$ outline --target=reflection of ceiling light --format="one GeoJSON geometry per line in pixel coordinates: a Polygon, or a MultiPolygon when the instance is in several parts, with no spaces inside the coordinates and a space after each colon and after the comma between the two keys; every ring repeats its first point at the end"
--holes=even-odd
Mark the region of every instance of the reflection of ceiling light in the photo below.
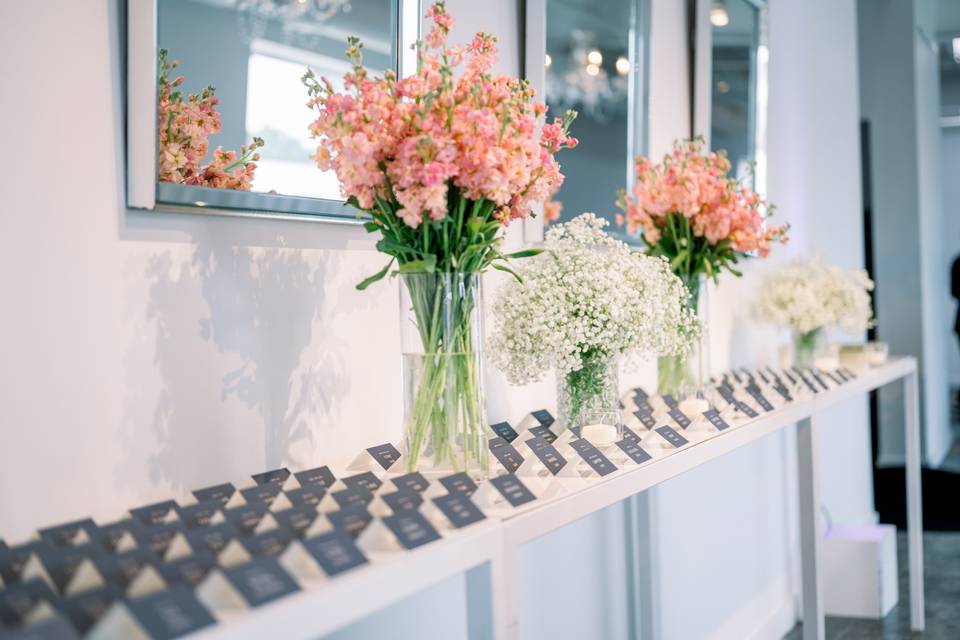
{"type": "Polygon", "coordinates": [[[960,37],[956,37],[952,39],[952,49],[954,61],[960,65],[960,37]]]}
{"type": "Polygon", "coordinates": [[[724,27],[728,25],[730,20],[727,10],[723,1],[721,0],[716,0],[713,4],[709,14],[709,18],[712,25],[718,27],[724,27]]]}
{"type": "Polygon", "coordinates": [[[314,48],[318,46],[314,40],[323,37],[321,26],[336,15],[351,12],[351,0],[234,0],[242,35],[247,42],[263,38],[273,25],[278,25],[282,31],[284,44],[297,44],[306,48],[314,48]]]}
{"type": "Polygon", "coordinates": [[[600,71],[600,67],[596,64],[591,63],[586,66],[586,73],[591,76],[597,76],[600,71]]]}
{"type": "Polygon", "coordinates": [[[598,122],[606,122],[626,111],[628,102],[629,74],[632,67],[626,55],[612,52],[607,54],[611,61],[622,58],[623,62],[617,62],[618,72],[609,71],[603,67],[604,54],[599,51],[597,34],[575,28],[569,35],[569,44],[553,51],[552,67],[547,75],[546,96],[551,112],[561,113],[568,109],[573,109],[598,122]],[[625,74],[621,70],[625,63],[628,68],[625,74]],[[564,55],[557,54],[558,50],[564,50],[564,55]]]}
{"type": "Polygon", "coordinates": [[[552,64],[552,58],[550,54],[546,54],[545,57],[545,67],[549,68],[552,64]]]}
{"type": "Polygon", "coordinates": [[[601,52],[598,50],[591,50],[587,56],[587,61],[591,64],[599,66],[602,62],[603,58],[601,52]]]}
{"type": "Polygon", "coordinates": [[[717,84],[717,91],[722,94],[728,93],[730,90],[730,86],[728,82],[724,80],[720,80],[717,84]]]}
{"type": "Polygon", "coordinates": [[[629,73],[631,66],[629,60],[623,56],[619,56],[616,61],[616,69],[619,75],[625,75],[629,73]]]}

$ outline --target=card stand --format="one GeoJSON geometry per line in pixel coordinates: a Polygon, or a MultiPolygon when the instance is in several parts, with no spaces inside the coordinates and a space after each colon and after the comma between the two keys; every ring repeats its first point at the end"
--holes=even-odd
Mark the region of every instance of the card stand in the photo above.
{"type": "Polygon", "coordinates": [[[237,614],[242,613],[252,608],[246,600],[219,568],[213,568],[195,589],[194,593],[200,602],[219,620],[223,620],[237,614]]]}
{"type": "Polygon", "coordinates": [[[449,531],[455,528],[446,516],[433,501],[432,499],[428,499],[420,506],[419,510],[426,520],[440,531],[449,531]]]}
{"type": "Polygon", "coordinates": [[[90,559],[86,558],[79,563],[73,573],[63,590],[63,596],[73,596],[87,591],[105,586],[106,582],[103,576],[90,559]]]}
{"type": "MultiPolygon", "coordinates": [[[[36,626],[59,617],[57,610],[46,600],[39,600],[22,619],[22,626],[27,628],[36,626]]],[[[48,637],[43,635],[39,635],[36,637],[48,637]]],[[[28,633],[25,637],[31,637],[28,633]]]]}
{"type": "Polygon", "coordinates": [[[224,505],[223,508],[224,510],[228,510],[233,508],[247,506],[247,500],[243,497],[238,488],[238,490],[234,492],[224,505]]]}
{"type": "MultiPolygon", "coordinates": [[[[563,453],[569,449],[569,443],[574,440],[578,439],[576,435],[569,429],[565,429],[557,438],[553,443],[554,447],[563,453]]],[[[526,448],[529,452],[529,447],[526,448]]]]}
{"type": "Polygon", "coordinates": [[[20,575],[20,581],[25,582],[31,579],[38,578],[43,580],[55,593],[59,591],[57,585],[36,553],[31,553],[23,565],[20,575]]]}
{"type": "Polygon", "coordinates": [[[540,478],[542,473],[546,472],[546,468],[533,452],[528,447],[524,456],[524,461],[514,473],[519,477],[525,480],[529,478],[540,478]]]}
{"type": "Polygon", "coordinates": [[[139,598],[148,596],[165,590],[169,587],[166,582],[156,569],[156,568],[150,565],[145,565],[127,586],[126,593],[127,597],[139,598]]]}
{"type": "Polygon", "coordinates": [[[381,464],[366,450],[364,450],[354,458],[346,468],[349,474],[371,471],[379,477],[386,473],[381,464]]]}
{"type": "Polygon", "coordinates": [[[302,488],[302,485],[292,472],[287,478],[281,485],[281,495],[285,492],[294,490],[302,488]]]}
{"type": "MultiPolygon", "coordinates": [[[[589,467],[580,457],[579,454],[571,449],[570,456],[565,456],[567,462],[559,472],[552,477],[553,482],[548,484],[548,490],[550,484],[558,484],[566,492],[574,491],[585,487],[588,483],[580,469],[581,463],[589,467]]],[[[539,497],[540,494],[534,491],[539,497]]]]}
{"type": "Polygon", "coordinates": [[[252,530],[251,535],[261,534],[278,528],[279,524],[271,512],[268,511],[252,530]]]}
{"type": "Polygon", "coordinates": [[[384,523],[381,518],[374,518],[358,537],[356,541],[357,546],[369,557],[375,557],[403,551],[405,550],[394,534],[384,523]]]}
{"type": "Polygon", "coordinates": [[[223,567],[230,567],[243,564],[252,560],[252,556],[239,540],[234,539],[229,541],[217,555],[217,564],[223,567]]]}
{"type": "MultiPolygon", "coordinates": [[[[513,508],[493,485],[488,482],[483,482],[471,497],[474,503],[487,515],[510,512],[513,508]]],[[[524,482],[529,488],[530,483],[524,478],[524,482]]]]}
{"type": "MultiPolygon", "coordinates": [[[[327,582],[329,578],[320,565],[299,540],[293,540],[277,559],[283,569],[302,585],[310,587],[327,582]]],[[[332,527],[328,530],[322,533],[330,531],[332,527]]]]}
{"type": "Polygon", "coordinates": [[[168,562],[192,555],[194,551],[183,532],[178,532],[172,538],[163,554],[163,561],[168,562]]]}
{"type": "Polygon", "coordinates": [[[644,450],[648,452],[652,459],[656,459],[668,455],[677,450],[658,433],[654,430],[650,430],[645,434],[641,436],[640,445],[644,450]]]}
{"type": "Polygon", "coordinates": [[[333,525],[326,516],[322,514],[318,514],[308,529],[305,530],[302,536],[304,538],[309,538],[328,533],[334,530],[333,525]]]}
{"type": "Polygon", "coordinates": [[[324,496],[316,506],[316,510],[318,514],[323,514],[338,511],[340,506],[332,495],[332,491],[327,491],[324,496]]]}
{"type": "MultiPolygon", "coordinates": [[[[268,512],[275,513],[289,509],[294,507],[294,505],[287,495],[282,490],[274,499],[271,503],[268,512]]],[[[291,474],[290,478],[295,478],[291,474]]]]}
{"type": "Polygon", "coordinates": [[[382,517],[392,515],[393,511],[389,505],[383,500],[382,496],[378,495],[367,505],[367,509],[370,513],[372,515],[376,517],[382,517]]]}

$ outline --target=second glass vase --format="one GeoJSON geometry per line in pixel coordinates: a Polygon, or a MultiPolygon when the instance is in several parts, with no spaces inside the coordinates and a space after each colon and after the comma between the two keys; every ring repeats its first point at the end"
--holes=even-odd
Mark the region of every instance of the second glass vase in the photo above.
{"type": "Polygon", "coordinates": [[[602,355],[588,354],[583,356],[581,368],[565,374],[557,373],[558,420],[564,429],[579,428],[582,436],[599,446],[612,444],[622,437],[622,424],[619,405],[619,358],[602,355]]]}
{"type": "Polygon", "coordinates": [[[662,356],[658,358],[658,385],[657,390],[659,395],[669,395],[681,403],[686,402],[687,410],[696,413],[706,410],[710,406],[708,386],[709,374],[709,340],[708,323],[709,301],[707,281],[703,274],[686,277],[680,276],[689,292],[688,307],[695,311],[700,323],[700,335],[690,352],[684,356],[662,356]]]}

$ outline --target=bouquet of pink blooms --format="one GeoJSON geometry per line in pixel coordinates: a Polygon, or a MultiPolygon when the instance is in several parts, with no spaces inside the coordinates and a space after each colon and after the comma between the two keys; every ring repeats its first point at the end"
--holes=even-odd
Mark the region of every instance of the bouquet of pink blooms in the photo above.
{"type": "Polygon", "coordinates": [[[210,162],[202,164],[207,154],[209,135],[220,132],[221,124],[214,87],[208,85],[198,94],[183,95],[179,88],[185,82],[182,75],[170,80],[169,75],[179,64],[175,61],[168,61],[166,48],[159,51],[158,106],[158,173],[160,181],[178,184],[245,191],[250,189],[259,156],[257,150],[265,144],[261,138],[255,137],[250,145],[242,146],[239,153],[218,147],[214,151],[210,162]]]}
{"type": "Polygon", "coordinates": [[[742,275],[732,265],[754,253],[766,258],[773,243],[786,242],[787,227],[766,227],[765,220],[772,212],[772,207],[749,187],[728,176],[730,164],[724,152],[705,152],[702,138],[675,143],[673,151],[665,156],[659,165],[642,156],[636,159],[636,179],[631,194],[621,193],[617,204],[626,213],[617,217],[633,234],[639,229],[651,255],[668,257],[673,271],[690,285],[702,273],[715,280],[723,270],[742,275]]]}
{"type": "Polygon", "coordinates": [[[315,159],[320,170],[334,169],[347,202],[372,216],[366,230],[383,235],[377,248],[393,257],[387,267],[359,287],[384,277],[396,259],[402,271],[479,272],[499,258],[497,231],[512,220],[529,216],[533,204],[547,202],[564,180],[553,154],[578,142],[566,134],[574,112],[538,128],[538,121],[546,112],[546,105],[534,100],[534,91],[527,82],[489,72],[496,59],[496,39],[479,32],[468,46],[447,46],[447,37],[454,21],[439,1],[426,12],[433,24],[425,43],[418,43],[418,73],[399,80],[391,70],[380,77],[371,77],[362,65],[362,42],[351,37],[347,54],[354,67],[344,78],[346,90],[338,94],[325,78],[318,80],[310,70],[303,79],[318,115],[310,130],[319,143],[315,159]],[[458,79],[454,71],[465,65],[458,79]]]}

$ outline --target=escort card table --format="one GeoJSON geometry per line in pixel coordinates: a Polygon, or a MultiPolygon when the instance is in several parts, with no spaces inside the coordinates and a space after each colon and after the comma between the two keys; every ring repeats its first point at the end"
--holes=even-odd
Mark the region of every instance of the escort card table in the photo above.
{"type": "MultiPolygon", "coordinates": [[[[161,573],[170,569],[170,561],[185,563],[210,555],[199,544],[213,544],[213,569],[192,582],[192,589],[174,581],[168,591],[152,566],[134,568],[121,604],[92,605],[91,637],[159,637],[149,628],[150,616],[169,604],[206,625],[185,637],[207,640],[282,636],[305,639],[321,637],[453,576],[466,574],[469,637],[514,640],[520,636],[521,617],[518,610],[517,557],[522,545],[623,500],[631,507],[639,493],[765,437],[796,425],[804,640],[824,638],[824,620],[820,574],[819,472],[817,462],[817,416],[826,408],[897,381],[904,383],[911,627],[924,629],[919,417],[916,360],[899,358],[856,375],[796,376],[792,394],[773,371],[736,374],[721,386],[729,406],[691,421],[667,398],[636,397],[639,423],[663,425],[646,432],[640,425],[615,444],[549,432],[550,415],[534,411],[513,427],[505,423],[495,424],[491,458],[501,474],[477,488],[463,473],[428,483],[419,475],[386,473],[400,455],[393,445],[374,446],[351,464],[352,474],[337,481],[326,467],[303,472],[276,470],[252,477],[256,484],[236,491],[228,484],[195,492],[196,506],[162,503],[131,511],[152,526],[149,546],[162,549],[161,573]],[[247,532],[230,541],[216,542],[217,527],[247,527],[247,532]],[[206,518],[201,529],[177,529],[182,518],[206,518]],[[272,600],[257,589],[289,585],[272,600]],[[363,513],[359,521],[347,521],[355,510],[363,513]],[[356,545],[347,536],[355,525],[356,545]]],[[[88,521],[71,525],[40,553],[75,553],[75,573],[54,583],[37,554],[24,555],[17,570],[39,576],[65,594],[101,579],[96,567],[110,568],[112,560],[82,560],[78,550],[111,530],[88,521]]],[[[632,636],[643,637],[638,579],[637,514],[628,511],[626,536],[632,636]]],[[[13,611],[32,624],[67,625],[54,609],[41,602],[13,611]]],[[[126,553],[142,542],[123,532],[114,538],[113,554],[126,553]]],[[[4,584],[0,582],[0,615],[2,611],[4,584]]],[[[3,569],[10,575],[10,551],[3,569]]]]}

